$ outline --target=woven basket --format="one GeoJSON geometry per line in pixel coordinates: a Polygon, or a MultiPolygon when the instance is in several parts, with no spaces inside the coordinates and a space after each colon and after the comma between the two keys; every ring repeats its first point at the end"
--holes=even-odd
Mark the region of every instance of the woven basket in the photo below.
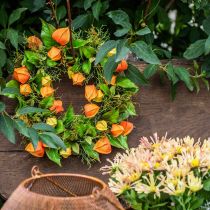
{"type": "Polygon", "coordinates": [[[43,175],[38,169],[37,167],[33,167],[32,172],[32,177],[22,182],[13,193],[1,210],[123,210],[123,208],[117,199],[106,185],[105,183],[100,180],[93,177],[83,175],[71,174],[47,174],[43,175]]]}

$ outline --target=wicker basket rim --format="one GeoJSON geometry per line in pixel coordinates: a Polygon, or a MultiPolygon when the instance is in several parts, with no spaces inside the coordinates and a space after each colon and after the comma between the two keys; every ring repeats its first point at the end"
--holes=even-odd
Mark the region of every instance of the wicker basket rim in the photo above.
{"type": "Polygon", "coordinates": [[[32,177],[25,180],[21,182],[19,186],[21,189],[22,190],[27,192],[28,193],[32,193],[30,194],[35,195],[39,197],[44,197],[42,196],[49,198],[61,200],[66,200],[70,198],[74,200],[80,199],[83,198],[90,198],[90,196],[94,196],[91,194],[83,196],[71,197],[63,197],[40,194],[26,189],[25,185],[29,182],[40,178],[56,176],[67,176],[71,177],[73,176],[75,177],[88,179],[96,182],[102,186],[102,188],[98,190],[101,192],[108,186],[103,182],[103,181],[95,177],[80,174],[68,173],[59,173],[55,174],[51,173],[49,174],[44,174],[37,176],[32,177]]]}

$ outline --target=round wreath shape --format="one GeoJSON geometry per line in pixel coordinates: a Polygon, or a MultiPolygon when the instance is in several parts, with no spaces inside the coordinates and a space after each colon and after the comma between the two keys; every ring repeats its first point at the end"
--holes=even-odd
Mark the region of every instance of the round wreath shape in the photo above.
{"type": "MultiPolygon", "coordinates": [[[[122,58],[119,62],[114,62],[115,53],[116,49],[109,50],[108,53],[104,51],[103,59],[97,60],[96,54],[101,45],[108,39],[107,34],[100,29],[92,28],[83,34],[79,33],[71,33],[68,27],[57,29],[42,20],[42,24],[41,39],[35,36],[31,36],[26,39],[26,44],[23,52],[18,52],[15,61],[15,66],[12,79],[6,85],[2,94],[11,98],[16,98],[18,102],[15,115],[11,117],[5,113],[3,116],[5,122],[11,121],[15,127],[23,136],[22,140],[25,145],[25,150],[34,156],[38,157],[42,157],[46,154],[49,159],[61,166],[61,158],[67,158],[73,155],[78,155],[89,164],[93,161],[99,160],[99,154],[108,154],[112,152],[112,146],[117,148],[128,149],[127,136],[133,129],[133,124],[127,120],[129,116],[136,115],[135,107],[132,101],[132,96],[140,90],[125,74],[129,66],[126,60],[122,58]],[[74,113],[73,107],[70,105],[65,111],[61,98],[56,97],[56,91],[53,87],[53,81],[60,80],[63,73],[67,73],[74,85],[80,86],[84,86],[85,97],[87,101],[83,108],[83,114],[79,115],[74,113]],[[107,66],[112,60],[115,71],[111,72],[107,66]],[[73,47],[71,50],[71,34],[73,37],[73,47]]],[[[5,134],[14,144],[14,139],[5,134]]]]}

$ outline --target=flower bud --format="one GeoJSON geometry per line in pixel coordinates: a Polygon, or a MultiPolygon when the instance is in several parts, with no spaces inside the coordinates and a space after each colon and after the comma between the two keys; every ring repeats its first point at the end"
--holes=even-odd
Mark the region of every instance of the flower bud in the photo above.
{"type": "Polygon", "coordinates": [[[21,84],[20,87],[20,94],[25,95],[23,96],[28,96],[32,91],[32,90],[29,84],[21,84]]]}
{"type": "Polygon", "coordinates": [[[65,149],[67,150],[60,150],[60,152],[59,152],[62,157],[64,158],[68,158],[72,153],[71,148],[69,147],[67,148],[65,149]]]}
{"type": "Polygon", "coordinates": [[[52,95],[53,95],[54,91],[55,90],[51,87],[42,87],[40,90],[40,92],[43,98],[48,97],[52,95]]]}
{"type": "Polygon", "coordinates": [[[57,61],[61,59],[61,50],[53,46],[48,52],[47,54],[50,59],[54,61],[57,61]]]}
{"type": "Polygon", "coordinates": [[[100,120],[102,121],[98,121],[96,125],[97,130],[102,131],[106,131],[108,129],[107,126],[107,122],[104,120],[100,120]]]}
{"type": "Polygon", "coordinates": [[[30,75],[27,68],[23,66],[24,67],[16,68],[15,67],[13,74],[13,78],[22,84],[24,84],[29,80],[30,76],[30,75]]]}
{"type": "Polygon", "coordinates": [[[52,37],[55,41],[61,45],[65,45],[69,42],[70,38],[70,31],[68,27],[64,27],[66,28],[60,28],[54,31],[52,35],[52,37]]]}
{"type": "Polygon", "coordinates": [[[119,63],[117,67],[116,72],[121,72],[125,71],[128,67],[128,65],[126,61],[126,60],[123,59],[121,62],[122,63],[119,63]]]}
{"type": "Polygon", "coordinates": [[[96,85],[86,85],[85,88],[85,98],[89,101],[90,101],[95,98],[97,97],[97,90],[95,86],[96,85]]]}
{"type": "Polygon", "coordinates": [[[55,111],[56,115],[57,114],[61,112],[64,111],[63,104],[61,100],[54,100],[52,107],[50,109],[51,111],[55,111]]]}
{"type": "Polygon", "coordinates": [[[55,127],[57,124],[57,118],[55,117],[48,117],[46,120],[46,124],[51,125],[49,126],[55,127]]]}
{"type": "Polygon", "coordinates": [[[121,135],[122,133],[123,135],[124,129],[121,125],[115,124],[113,124],[111,130],[112,135],[115,137],[117,137],[121,135]]]}
{"type": "Polygon", "coordinates": [[[42,82],[41,80],[42,86],[50,86],[52,82],[51,77],[48,75],[44,77],[42,77],[42,82]]]}
{"type": "Polygon", "coordinates": [[[27,38],[28,45],[28,49],[29,48],[33,50],[37,50],[39,49],[43,46],[42,42],[38,37],[34,36],[31,36],[27,38]]]}
{"type": "Polygon", "coordinates": [[[95,116],[98,112],[100,108],[100,107],[95,104],[86,104],[84,107],[85,116],[88,118],[91,118],[95,116]]]}
{"type": "Polygon", "coordinates": [[[83,82],[85,79],[85,78],[82,73],[76,73],[71,76],[73,81],[73,85],[81,85],[82,87],[83,82]]]}
{"type": "Polygon", "coordinates": [[[97,90],[97,96],[94,100],[94,101],[99,102],[101,102],[103,99],[104,95],[102,91],[101,90],[97,90]]]}
{"type": "Polygon", "coordinates": [[[111,145],[109,139],[105,136],[98,140],[94,146],[93,150],[94,150],[99,153],[104,154],[110,154],[112,150],[111,145]]]}
{"type": "Polygon", "coordinates": [[[124,129],[123,135],[125,136],[129,134],[130,134],[133,129],[134,128],[133,123],[126,121],[122,121],[120,124],[124,129]]]}
{"type": "Polygon", "coordinates": [[[34,156],[39,157],[43,157],[44,155],[44,149],[43,145],[41,141],[38,141],[37,148],[34,149],[33,145],[34,144],[30,143],[25,147],[25,151],[26,151],[33,155],[34,156]]]}

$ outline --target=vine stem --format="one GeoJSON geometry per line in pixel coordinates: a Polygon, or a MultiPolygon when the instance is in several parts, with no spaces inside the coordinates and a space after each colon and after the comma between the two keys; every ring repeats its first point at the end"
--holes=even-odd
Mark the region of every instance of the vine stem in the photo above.
{"type": "Polygon", "coordinates": [[[75,61],[75,52],[73,46],[73,42],[72,31],[72,27],[70,26],[72,26],[71,11],[71,7],[70,0],[66,0],[67,6],[68,15],[68,19],[70,34],[70,40],[71,52],[73,56],[73,57],[75,61]]]}
{"type": "Polygon", "coordinates": [[[57,29],[59,26],[59,22],[57,18],[56,13],[54,6],[54,4],[52,0],[49,0],[48,3],[51,7],[52,11],[52,18],[55,19],[56,27],[57,29]]]}
{"type": "Polygon", "coordinates": [[[148,15],[149,10],[151,6],[152,1],[150,0],[148,0],[147,5],[146,7],[144,16],[147,17],[148,15]]]}

